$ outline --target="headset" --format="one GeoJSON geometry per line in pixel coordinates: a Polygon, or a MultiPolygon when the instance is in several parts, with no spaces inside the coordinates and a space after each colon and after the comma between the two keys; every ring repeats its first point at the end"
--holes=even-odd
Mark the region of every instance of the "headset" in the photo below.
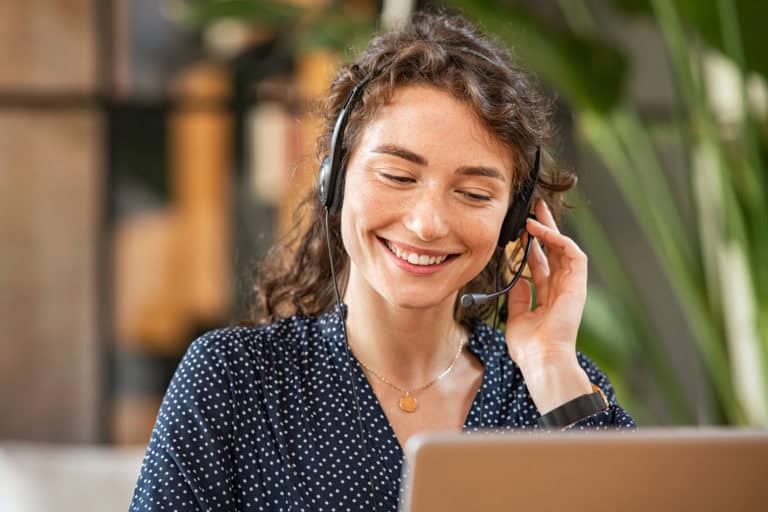
{"type": "Polygon", "coordinates": [[[353,87],[338,116],[333,129],[329,153],[322,161],[318,176],[317,190],[321,203],[328,212],[333,215],[340,213],[343,197],[345,174],[341,164],[343,157],[343,135],[349,118],[357,100],[362,93],[363,89],[372,78],[368,77],[353,87]]]}

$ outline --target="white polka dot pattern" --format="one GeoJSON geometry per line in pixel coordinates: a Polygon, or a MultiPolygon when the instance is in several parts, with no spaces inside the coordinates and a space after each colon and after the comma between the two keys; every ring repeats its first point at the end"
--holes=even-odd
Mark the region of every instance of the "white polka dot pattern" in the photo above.
{"type": "MultiPolygon", "coordinates": [[[[314,318],[294,316],[264,327],[233,327],[210,332],[192,342],[169,385],[152,434],[129,510],[134,511],[292,511],[396,511],[404,456],[395,435],[359,364],[353,359],[351,371],[356,383],[366,436],[362,439],[349,378],[350,373],[339,316],[334,312],[314,318]]],[[[538,413],[517,366],[510,360],[502,334],[479,322],[475,324],[467,346],[484,364],[483,380],[463,427],[468,432],[489,429],[537,429],[538,413]]],[[[572,429],[636,428],[632,417],[616,403],[613,389],[606,376],[585,356],[579,353],[577,358],[592,382],[603,388],[611,403],[609,410],[579,422],[572,429]]]]}

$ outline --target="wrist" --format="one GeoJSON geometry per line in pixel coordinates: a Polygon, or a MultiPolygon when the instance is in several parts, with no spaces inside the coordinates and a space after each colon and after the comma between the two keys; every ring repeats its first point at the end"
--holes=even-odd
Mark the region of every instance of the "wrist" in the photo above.
{"type": "Polygon", "coordinates": [[[609,407],[609,403],[605,394],[602,389],[593,384],[592,387],[593,393],[583,395],[560,406],[539,417],[536,422],[540,428],[548,430],[555,428],[557,429],[566,430],[572,426],[598,413],[607,411],[609,407]]]}
{"type": "Polygon", "coordinates": [[[524,366],[520,366],[521,371],[532,399],[540,414],[543,415],[565,403],[586,394],[593,393],[591,383],[586,373],[580,366],[574,352],[573,356],[548,357],[532,359],[528,358],[524,366]]]}

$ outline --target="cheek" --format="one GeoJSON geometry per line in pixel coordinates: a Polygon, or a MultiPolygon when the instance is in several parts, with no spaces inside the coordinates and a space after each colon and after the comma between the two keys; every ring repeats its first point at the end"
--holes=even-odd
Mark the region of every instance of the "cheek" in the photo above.
{"type": "Polygon", "coordinates": [[[359,227],[359,217],[354,210],[350,202],[345,200],[342,206],[341,215],[341,233],[343,246],[348,255],[354,260],[359,252],[359,243],[355,234],[359,227]]]}
{"type": "Polygon", "coordinates": [[[360,252],[359,246],[363,237],[369,236],[370,232],[379,228],[388,222],[387,215],[392,210],[391,206],[387,208],[387,200],[374,192],[369,186],[361,186],[353,181],[347,181],[341,214],[342,218],[341,228],[343,244],[347,252],[353,257],[360,252]]]}
{"type": "Polygon", "coordinates": [[[378,228],[383,223],[388,221],[397,216],[397,206],[398,197],[380,186],[372,180],[358,172],[350,174],[345,184],[345,190],[343,208],[343,215],[342,219],[356,226],[356,231],[378,228]]]}
{"type": "Polygon", "coordinates": [[[497,246],[500,229],[504,217],[498,214],[479,216],[474,219],[469,219],[462,224],[462,231],[465,244],[470,247],[474,254],[472,269],[473,277],[481,272],[490,261],[497,246]]]}
{"type": "Polygon", "coordinates": [[[497,244],[503,218],[498,212],[485,212],[484,214],[470,219],[465,220],[462,224],[462,229],[467,239],[476,250],[482,253],[492,254],[497,244]]]}

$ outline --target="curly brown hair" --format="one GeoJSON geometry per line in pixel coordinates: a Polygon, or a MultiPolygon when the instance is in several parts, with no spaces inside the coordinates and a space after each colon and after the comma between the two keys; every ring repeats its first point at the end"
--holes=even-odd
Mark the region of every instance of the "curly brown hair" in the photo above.
{"type": "MultiPolygon", "coordinates": [[[[363,131],[375,116],[379,107],[388,103],[397,89],[409,85],[428,85],[447,92],[470,106],[484,125],[509,149],[515,171],[513,191],[522,184],[530,171],[537,144],[541,147],[542,163],[533,198],[544,198],[557,219],[563,204],[563,193],[575,185],[575,176],[556,167],[546,148],[553,131],[551,121],[552,101],[542,93],[537,82],[504,47],[460,15],[439,13],[416,13],[402,29],[376,34],[358,60],[340,69],[321,108],[324,126],[317,143],[318,163],[327,155],[336,118],[354,86],[366,79],[370,79],[350,116],[344,135],[342,166],[363,131]]],[[[276,242],[256,271],[251,320],[258,324],[270,323],[293,314],[316,315],[329,311],[336,304],[323,222],[325,212],[313,188],[304,199],[294,216],[294,226],[284,238],[276,242]]],[[[466,325],[476,318],[486,318],[494,305],[489,303],[464,310],[457,301],[461,294],[472,292],[487,293],[494,289],[499,268],[508,268],[513,255],[498,249],[481,273],[460,290],[454,309],[456,320],[466,325]]],[[[340,215],[330,218],[332,255],[343,296],[349,265],[348,256],[342,244],[340,215]]]]}

